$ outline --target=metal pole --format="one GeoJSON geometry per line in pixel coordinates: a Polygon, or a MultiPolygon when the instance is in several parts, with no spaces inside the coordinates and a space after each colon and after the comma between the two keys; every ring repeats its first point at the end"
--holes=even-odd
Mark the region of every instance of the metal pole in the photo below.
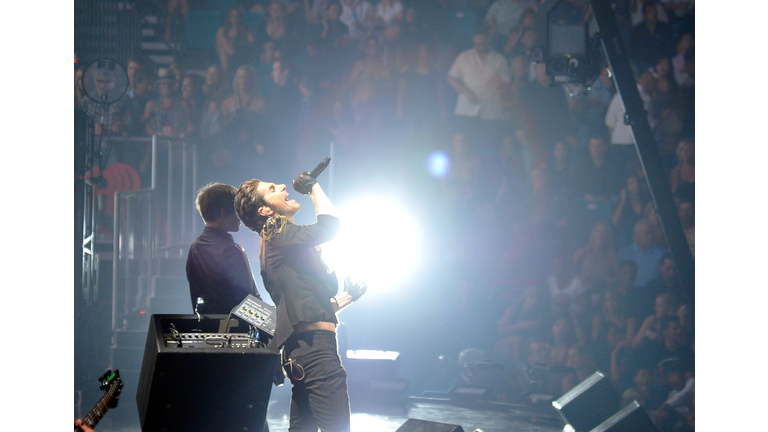
{"type": "Polygon", "coordinates": [[[668,178],[661,159],[655,138],[647,119],[647,114],[639,94],[627,50],[620,35],[618,25],[609,0],[592,0],[591,4],[595,20],[602,38],[602,45],[611,70],[614,75],[614,81],[625,108],[628,121],[633,134],[638,154],[657,212],[660,217],[663,230],[676,264],[679,277],[687,300],[693,307],[695,298],[695,266],[673,198],[668,178]]]}

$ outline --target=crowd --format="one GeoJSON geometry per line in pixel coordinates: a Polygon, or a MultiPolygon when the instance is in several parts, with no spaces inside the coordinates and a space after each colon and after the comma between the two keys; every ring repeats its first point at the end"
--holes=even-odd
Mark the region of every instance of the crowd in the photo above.
{"type": "MultiPolygon", "coordinates": [[[[445,243],[456,274],[465,282],[454,294],[458,298],[470,298],[463,290],[484,290],[498,281],[515,281],[494,298],[505,307],[495,319],[496,334],[478,341],[485,357],[516,368],[566,370],[551,391],[560,396],[596,370],[606,372],[627,403],[636,399],[653,415],[661,431],[694,429],[694,337],[692,300],[685,297],[647,185],[609,68],[604,64],[594,83],[581,87],[554,85],[545,63],[537,56],[536,12],[543,2],[535,0],[240,0],[229,11],[214,40],[216,56],[206,71],[187,72],[177,64],[157,69],[140,56],[128,62],[129,91],[108,109],[105,132],[114,136],[164,136],[197,140],[203,150],[202,169],[211,180],[237,185],[258,166],[264,178],[280,178],[308,169],[328,154],[328,142],[336,144],[340,159],[365,168],[391,154],[402,164],[423,160],[432,149],[443,149],[451,163],[446,175],[435,182],[437,223],[454,234],[445,243]],[[247,25],[248,13],[263,16],[257,29],[247,25]],[[472,19],[469,31],[458,25],[472,19]]],[[[660,150],[692,255],[695,247],[694,33],[692,0],[613,0],[613,6],[635,70],[637,86],[660,150]]],[[[591,13],[586,0],[562,0],[549,15],[550,22],[590,24],[591,13]]],[[[76,70],[75,106],[93,112],[98,108],[83,95],[76,70]]],[[[489,315],[479,302],[459,301],[460,313],[489,315]]],[[[177,14],[195,7],[181,0],[173,3],[177,14]]],[[[146,155],[131,155],[138,167],[146,155]]]]}

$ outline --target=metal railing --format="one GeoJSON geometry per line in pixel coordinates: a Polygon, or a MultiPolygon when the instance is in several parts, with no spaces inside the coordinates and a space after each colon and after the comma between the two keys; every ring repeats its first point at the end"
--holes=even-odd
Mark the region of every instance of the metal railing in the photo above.
{"type": "Polygon", "coordinates": [[[113,237],[113,285],[112,318],[113,330],[124,328],[132,315],[148,307],[153,276],[157,274],[159,258],[181,258],[203,226],[197,214],[194,203],[198,175],[197,166],[197,142],[155,136],[151,138],[111,138],[111,162],[121,162],[120,155],[135,155],[141,152],[149,152],[150,164],[149,185],[138,190],[116,192],[114,198],[113,237]],[[134,151],[116,151],[121,149],[134,151]]]}

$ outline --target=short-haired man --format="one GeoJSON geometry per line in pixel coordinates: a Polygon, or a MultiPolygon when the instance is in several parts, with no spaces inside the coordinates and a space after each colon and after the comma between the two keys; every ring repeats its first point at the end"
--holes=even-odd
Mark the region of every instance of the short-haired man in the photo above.
{"type": "Polygon", "coordinates": [[[189,282],[192,307],[195,308],[198,297],[202,298],[204,302],[199,311],[208,314],[228,314],[250,294],[260,298],[246,253],[240,245],[236,244],[229,232],[238,232],[240,223],[234,208],[234,200],[238,190],[232,186],[219,183],[210,183],[199,190],[196,200],[196,206],[205,223],[203,232],[190,248],[186,265],[187,278],[189,282]]]}
{"type": "Polygon", "coordinates": [[[364,283],[347,283],[343,294],[337,295],[338,287],[335,273],[329,272],[316,247],[338,236],[339,222],[333,205],[314,178],[305,173],[294,179],[294,188],[297,192],[310,195],[315,207],[317,220],[314,224],[302,226],[294,224],[294,218],[300,207],[299,203],[289,198],[285,185],[251,179],[241,184],[235,199],[235,209],[239,217],[247,227],[261,236],[260,259],[261,273],[265,286],[277,308],[277,326],[270,348],[281,353],[281,361],[284,373],[293,385],[290,413],[290,431],[328,431],[341,432],[350,430],[350,412],[345,370],[339,357],[335,330],[338,322],[335,314],[361,296],[367,288],[364,283]]]}

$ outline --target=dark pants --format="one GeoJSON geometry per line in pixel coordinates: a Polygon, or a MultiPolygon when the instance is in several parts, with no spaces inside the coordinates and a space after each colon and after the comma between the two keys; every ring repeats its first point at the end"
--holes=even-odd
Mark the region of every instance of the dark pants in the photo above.
{"type": "Polygon", "coordinates": [[[337,348],[336,333],[328,331],[311,331],[292,336],[286,343],[282,358],[283,368],[293,384],[289,432],[317,432],[318,427],[322,432],[350,432],[350,411],[346,380],[347,374],[341,363],[337,348]]]}

